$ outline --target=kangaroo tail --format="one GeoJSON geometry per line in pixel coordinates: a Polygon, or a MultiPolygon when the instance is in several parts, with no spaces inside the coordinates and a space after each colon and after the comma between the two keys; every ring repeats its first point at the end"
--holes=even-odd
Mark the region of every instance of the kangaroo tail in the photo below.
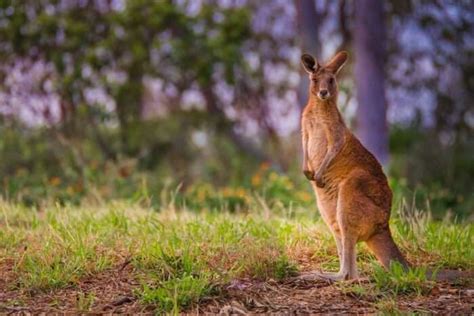
{"type": "Polygon", "coordinates": [[[470,283],[474,282],[474,271],[472,270],[462,271],[460,270],[444,269],[436,271],[429,269],[427,271],[427,277],[430,279],[434,278],[436,281],[447,282],[454,282],[462,280],[466,281],[466,282],[470,283]]]}
{"type": "MultiPolygon", "coordinates": [[[[387,269],[389,268],[392,261],[400,262],[407,270],[410,266],[410,265],[402,254],[392,238],[390,230],[388,228],[374,235],[366,241],[369,248],[375,255],[379,262],[387,269]]],[[[469,270],[465,271],[444,269],[438,270],[427,269],[426,276],[431,279],[433,278],[437,281],[446,282],[454,282],[459,280],[463,280],[471,282],[474,282],[474,270],[469,270]]]]}
{"type": "Polygon", "coordinates": [[[387,269],[389,268],[392,261],[400,262],[405,268],[411,267],[395,243],[390,232],[389,228],[375,234],[369,238],[366,242],[369,248],[374,254],[380,263],[387,269]]]}

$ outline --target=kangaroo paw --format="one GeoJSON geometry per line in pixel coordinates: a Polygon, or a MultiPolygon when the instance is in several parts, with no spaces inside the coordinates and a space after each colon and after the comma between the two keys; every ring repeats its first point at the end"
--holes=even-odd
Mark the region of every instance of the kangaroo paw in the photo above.
{"type": "Polygon", "coordinates": [[[313,181],[314,179],[314,171],[309,170],[305,169],[304,171],[303,169],[303,172],[305,176],[308,180],[313,181]]]}

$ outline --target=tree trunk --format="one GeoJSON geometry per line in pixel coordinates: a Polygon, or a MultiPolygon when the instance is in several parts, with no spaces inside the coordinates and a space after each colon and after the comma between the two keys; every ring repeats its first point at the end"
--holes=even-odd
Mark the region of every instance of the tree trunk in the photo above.
{"type": "MultiPolygon", "coordinates": [[[[317,58],[321,58],[321,43],[319,37],[319,28],[321,20],[321,17],[316,10],[315,4],[313,0],[295,0],[295,5],[297,13],[297,22],[300,44],[303,53],[309,53],[317,58]]],[[[309,84],[309,80],[306,74],[301,77],[298,93],[298,101],[301,108],[302,108],[306,105],[308,98],[309,84]]]]}
{"type": "Polygon", "coordinates": [[[356,114],[357,122],[357,134],[366,148],[373,153],[383,166],[387,164],[389,159],[388,146],[388,131],[386,115],[386,103],[384,83],[385,37],[384,1],[376,0],[361,0],[356,2],[355,7],[354,45],[355,49],[355,78],[358,106],[356,114]]]}

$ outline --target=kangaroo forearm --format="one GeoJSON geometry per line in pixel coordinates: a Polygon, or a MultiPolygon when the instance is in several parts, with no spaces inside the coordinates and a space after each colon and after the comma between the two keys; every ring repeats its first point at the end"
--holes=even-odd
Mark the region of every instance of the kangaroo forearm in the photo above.
{"type": "Polygon", "coordinates": [[[324,173],[334,159],[337,155],[342,149],[343,142],[342,141],[334,144],[332,147],[328,148],[328,150],[321,164],[319,171],[319,173],[324,173]]]}
{"type": "Polygon", "coordinates": [[[303,170],[307,170],[308,168],[309,167],[307,154],[305,152],[303,159],[303,170]]]}
{"type": "Polygon", "coordinates": [[[306,133],[304,131],[302,137],[303,156],[303,169],[308,169],[309,165],[309,161],[308,146],[308,137],[306,133]]]}
{"type": "Polygon", "coordinates": [[[339,127],[331,126],[326,126],[325,130],[328,143],[327,151],[324,157],[319,169],[318,174],[321,175],[326,172],[327,169],[333,160],[342,149],[345,139],[344,133],[344,129],[339,127]]]}
{"type": "Polygon", "coordinates": [[[305,147],[304,151],[303,162],[303,167],[304,169],[308,169],[309,167],[309,155],[307,150],[305,147]]]}
{"type": "Polygon", "coordinates": [[[325,173],[328,167],[336,155],[337,154],[335,151],[331,151],[327,153],[324,158],[317,173],[320,174],[321,174],[325,173]]]}

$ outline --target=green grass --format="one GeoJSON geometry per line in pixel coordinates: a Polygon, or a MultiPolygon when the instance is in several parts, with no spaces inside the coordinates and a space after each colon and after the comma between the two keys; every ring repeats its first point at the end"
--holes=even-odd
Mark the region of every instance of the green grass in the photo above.
{"type": "Polygon", "coordinates": [[[403,237],[399,242],[407,249],[410,255],[411,262],[420,265],[424,264],[427,259],[429,263],[434,263],[446,268],[474,268],[474,234],[474,226],[471,222],[466,223],[462,223],[452,220],[447,217],[441,221],[436,221],[432,220],[430,211],[421,211],[412,205],[409,207],[402,201],[398,207],[396,213],[400,215],[394,220],[396,231],[398,236],[403,237]]]}
{"type": "MultiPolygon", "coordinates": [[[[279,280],[294,275],[298,269],[298,260],[309,254],[315,267],[336,269],[338,265],[335,244],[326,226],[313,210],[303,209],[292,206],[269,210],[257,196],[251,203],[253,208],[244,213],[221,211],[203,211],[169,203],[157,210],[135,203],[123,201],[76,206],[45,205],[40,208],[28,208],[0,200],[0,265],[12,261],[17,280],[9,286],[34,293],[77,285],[83,278],[130,260],[139,284],[134,293],[142,304],[154,306],[157,312],[176,312],[190,306],[205,297],[215,295],[221,286],[236,278],[271,279],[279,280]]],[[[474,253],[472,248],[474,233],[474,225],[449,222],[435,222],[428,218],[419,219],[395,217],[392,226],[395,237],[412,262],[432,267],[474,268],[474,253]]],[[[415,269],[404,275],[395,265],[388,273],[377,266],[374,258],[363,246],[359,246],[359,267],[363,274],[372,274],[376,289],[381,293],[396,295],[425,292],[431,284],[424,276],[424,268],[415,269]]],[[[77,305],[80,310],[88,311],[96,298],[91,294],[79,294],[77,305]]],[[[363,286],[347,289],[360,296],[366,294],[367,289],[363,286]]]]}
{"type": "Polygon", "coordinates": [[[93,293],[87,293],[79,292],[77,295],[77,309],[82,312],[89,312],[91,309],[93,305],[96,298],[95,297],[93,293]]]}
{"type": "Polygon", "coordinates": [[[402,265],[398,263],[393,263],[388,271],[379,266],[375,266],[374,269],[373,277],[377,289],[382,293],[394,295],[407,294],[413,293],[417,295],[428,294],[435,284],[434,280],[437,273],[433,273],[429,279],[427,276],[427,267],[415,267],[405,270],[402,265]]]}
{"type": "Polygon", "coordinates": [[[152,287],[146,284],[136,293],[140,296],[143,303],[155,305],[159,311],[174,312],[179,312],[181,307],[185,307],[205,296],[211,293],[212,287],[208,278],[201,276],[184,275],[184,276],[162,281],[163,280],[157,281],[152,287]]]}

